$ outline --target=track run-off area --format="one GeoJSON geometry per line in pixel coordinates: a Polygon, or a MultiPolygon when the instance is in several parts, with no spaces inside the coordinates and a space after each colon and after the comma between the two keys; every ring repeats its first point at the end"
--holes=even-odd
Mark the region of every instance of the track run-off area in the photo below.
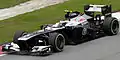
{"type": "Polygon", "coordinates": [[[30,12],[41,9],[42,8],[43,8],[53,5],[61,3],[65,3],[64,2],[69,0],[30,0],[30,1],[23,3],[20,4],[9,8],[0,9],[0,20],[8,19],[9,18],[22,14],[30,12]]]}

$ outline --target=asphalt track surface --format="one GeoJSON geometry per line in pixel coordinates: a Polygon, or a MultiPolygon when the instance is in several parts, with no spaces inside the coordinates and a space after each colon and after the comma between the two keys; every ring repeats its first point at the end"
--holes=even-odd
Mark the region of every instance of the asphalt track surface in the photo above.
{"type": "Polygon", "coordinates": [[[52,55],[46,56],[42,57],[44,56],[36,56],[20,55],[8,55],[2,56],[1,55],[0,60],[120,60],[120,32],[118,35],[114,36],[108,36],[100,38],[87,42],[81,43],[83,44],[75,45],[69,45],[65,46],[65,48],[63,52],[57,53],[53,53],[52,55]]]}

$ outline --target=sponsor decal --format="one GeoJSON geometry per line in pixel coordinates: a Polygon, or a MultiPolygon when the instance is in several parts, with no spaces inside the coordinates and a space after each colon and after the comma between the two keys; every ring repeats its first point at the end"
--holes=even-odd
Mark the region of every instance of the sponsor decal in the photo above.
{"type": "Polygon", "coordinates": [[[86,35],[87,33],[87,28],[83,28],[82,35],[86,35]]]}

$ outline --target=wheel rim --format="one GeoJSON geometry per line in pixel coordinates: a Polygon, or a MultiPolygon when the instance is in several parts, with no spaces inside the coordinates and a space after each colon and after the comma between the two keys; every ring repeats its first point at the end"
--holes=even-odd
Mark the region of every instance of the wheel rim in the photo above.
{"type": "Polygon", "coordinates": [[[56,46],[58,47],[56,48],[60,50],[64,48],[65,40],[64,36],[60,34],[61,35],[59,35],[56,37],[57,41],[56,46]]]}
{"type": "Polygon", "coordinates": [[[113,33],[113,34],[117,34],[119,29],[119,25],[118,21],[114,20],[116,21],[113,21],[111,29],[113,33]]]}

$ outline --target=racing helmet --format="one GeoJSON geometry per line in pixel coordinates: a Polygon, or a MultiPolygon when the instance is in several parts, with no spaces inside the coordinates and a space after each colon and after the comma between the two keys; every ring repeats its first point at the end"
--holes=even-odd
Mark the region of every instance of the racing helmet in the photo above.
{"type": "Polygon", "coordinates": [[[71,13],[70,12],[69,17],[72,18],[76,17],[81,14],[79,13],[81,12],[76,11],[71,13]]]}

